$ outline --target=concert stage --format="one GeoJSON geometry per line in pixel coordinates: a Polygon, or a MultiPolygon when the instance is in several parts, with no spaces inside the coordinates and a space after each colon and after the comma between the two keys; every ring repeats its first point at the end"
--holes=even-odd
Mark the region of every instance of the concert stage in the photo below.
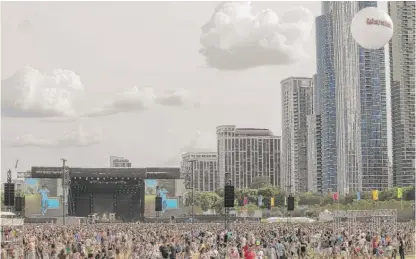
{"type": "MultiPolygon", "coordinates": [[[[67,190],[66,201],[63,209],[56,209],[55,212],[66,211],[68,216],[79,217],[87,217],[92,214],[96,214],[100,217],[106,214],[115,213],[116,221],[131,222],[135,222],[144,218],[145,206],[145,179],[180,179],[180,168],[74,168],[66,167],[70,180],[67,190]]],[[[32,167],[31,174],[31,178],[63,179],[62,167],[32,167]]],[[[65,189],[63,186],[56,189],[65,189]]]]}

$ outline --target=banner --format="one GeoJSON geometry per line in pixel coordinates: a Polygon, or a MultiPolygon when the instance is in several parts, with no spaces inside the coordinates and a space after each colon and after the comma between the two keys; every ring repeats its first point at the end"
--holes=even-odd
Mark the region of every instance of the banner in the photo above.
{"type": "Polygon", "coordinates": [[[334,201],[338,201],[339,199],[339,197],[338,192],[334,192],[336,193],[333,193],[333,199],[334,201]]]}
{"type": "Polygon", "coordinates": [[[271,207],[274,207],[275,206],[274,199],[272,196],[271,201],[271,207]]]}
{"type": "Polygon", "coordinates": [[[359,201],[361,199],[360,194],[360,192],[357,192],[357,201],[359,201]]]}
{"type": "Polygon", "coordinates": [[[403,195],[403,189],[402,188],[398,188],[397,191],[397,198],[401,199],[403,195]]]}
{"type": "Polygon", "coordinates": [[[249,198],[245,197],[244,196],[243,205],[247,205],[248,203],[248,199],[249,198]]]}
{"type": "Polygon", "coordinates": [[[262,206],[263,204],[263,197],[264,196],[260,195],[258,197],[258,206],[262,206]]]}
{"type": "Polygon", "coordinates": [[[378,190],[373,190],[372,193],[372,197],[374,201],[378,200],[378,190]]]}

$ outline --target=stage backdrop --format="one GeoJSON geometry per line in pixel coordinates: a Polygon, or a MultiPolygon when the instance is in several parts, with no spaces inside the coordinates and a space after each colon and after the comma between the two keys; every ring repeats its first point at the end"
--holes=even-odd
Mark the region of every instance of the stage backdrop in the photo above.
{"type": "Polygon", "coordinates": [[[175,179],[146,179],[145,182],[145,216],[155,216],[155,199],[157,192],[157,185],[159,188],[159,193],[162,198],[162,204],[164,211],[171,209],[175,209],[179,208],[178,202],[179,204],[178,198],[176,195],[176,189],[175,185],[176,185],[175,179]]]}
{"type": "Polygon", "coordinates": [[[24,183],[25,201],[25,217],[62,217],[62,208],[61,204],[62,188],[62,179],[54,179],[44,178],[40,179],[36,178],[27,178],[24,183]]]}

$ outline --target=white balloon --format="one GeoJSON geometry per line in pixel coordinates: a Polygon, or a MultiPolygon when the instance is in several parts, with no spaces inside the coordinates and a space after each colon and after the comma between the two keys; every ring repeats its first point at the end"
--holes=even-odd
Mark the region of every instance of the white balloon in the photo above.
{"type": "Polygon", "coordinates": [[[378,8],[372,7],[368,7],[361,10],[356,14],[352,20],[351,25],[351,33],[356,42],[362,47],[368,49],[380,49],[386,45],[393,35],[393,23],[389,15],[384,11],[378,8]]]}

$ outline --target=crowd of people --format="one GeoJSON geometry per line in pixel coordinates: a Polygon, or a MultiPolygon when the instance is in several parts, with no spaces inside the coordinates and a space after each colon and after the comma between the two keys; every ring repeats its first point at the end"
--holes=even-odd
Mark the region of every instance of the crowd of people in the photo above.
{"type": "Polygon", "coordinates": [[[87,258],[110,259],[153,259],[166,258],[189,259],[197,258],[206,259],[238,259],[327,258],[404,258],[415,253],[415,222],[399,223],[394,227],[386,225],[376,231],[367,224],[356,223],[353,228],[342,224],[336,227],[330,223],[250,223],[232,223],[229,230],[224,230],[224,224],[214,223],[199,224],[195,223],[176,223],[172,224],[164,223],[134,223],[75,225],[66,226],[51,224],[25,224],[22,229],[2,228],[2,245],[1,258],[44,259],[82,259],[87,258]]]}

